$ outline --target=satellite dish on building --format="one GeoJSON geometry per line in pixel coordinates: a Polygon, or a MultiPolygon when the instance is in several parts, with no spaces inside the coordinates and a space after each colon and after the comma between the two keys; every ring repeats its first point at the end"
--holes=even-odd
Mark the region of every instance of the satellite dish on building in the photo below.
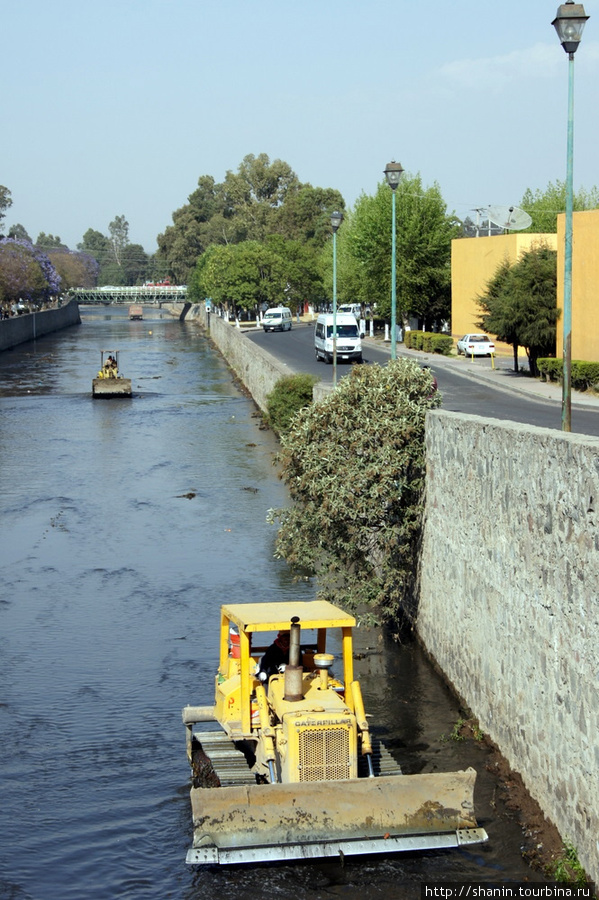
{"type": "Polygon", "coordinates": [[[495,205],[487,207],[486,211],[489,219],[493,224],[506,230],[513,230],[518,231],[528,228],[532,223],[532,219],[530,215],[520,208],[512,206],[506,206],[495,205]]]}

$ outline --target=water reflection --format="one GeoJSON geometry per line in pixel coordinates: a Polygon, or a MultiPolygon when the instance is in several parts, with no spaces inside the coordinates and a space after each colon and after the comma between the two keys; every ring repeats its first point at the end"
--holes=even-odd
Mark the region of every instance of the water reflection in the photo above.
{"type": "MultiPolygon", "coordinates": [[[[267,508],[286,504],[286,494],[272,467],[273,437],[260,429],[252,404],[233,386],[228,369],[194,327],[159,315],[130,323],[123,313],[83,313],[83,325],[0,355],[1,506],[3,529],[0,672],[4,689],[0,726],[3,751],[3,802],[0,819],[4,839],[0,859],[0,896],[41,900],[104,900],[108,897],[202,900],[230,897],[255,899],[263,896],[387,898],[418,896],[421,879],[525,878],[528,873],[516,847],[520,830],[492,822],[489,798],[483,795],[483,821],[494,841],[473,853],[461,851],[339,863],[196,871],[185,866],[184,857],[192,837],[181,709],[186,703],[207,703],[213,691],[220,603],[313,598],[312,585],[293,582],[284,564],[273,558],[275,532],[265,521],[267,508]],[[134,397],[129,401],[92,401],[91,383],[100,347],[119,347],[123,372],[133,379],[134,397]]],[[[377,632],[363,634],[357,663],[367,706],[407,771],[462,768],[473,760],[485,772],[480,750],[442,742],[457,717],[457,706],[416,647],[388,648],[377,632]]]]}

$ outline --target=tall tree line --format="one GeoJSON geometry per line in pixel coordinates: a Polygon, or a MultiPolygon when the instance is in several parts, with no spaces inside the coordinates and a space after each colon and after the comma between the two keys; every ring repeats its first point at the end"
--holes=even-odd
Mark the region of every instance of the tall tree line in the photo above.
{"type": "MultiPolygon", "coordinates": [[[[391,301],[391,190],[382,183],[374,196],[361,195],[353,210],[345,211],[346,204],[339,191],[302,184],[287,163],[261,156],[246,156],[236,173],[228,172],[220,185],[209,176],[202,176],[188,203],[173,214],[173,222],[158,239],[159,255],[168,261],[176,281],[187,280],[193,300],[209,297],[216,303],[249,310],[278,303],[295,309],[304,302],[330,302],[332,294],[332,268],[331,213],[337,210],[345,212],[345,220],[338,234],[338,292],[340,301],[355,301],[374,306],[381,317],[389,317],[391,301]]],[[[398,190],[397,285],[401,316],[418,318],[425,327],[445,321],[450,315],[450,251],[452,238],[460,235],[460,223],[447,209],[438,185],[424,188],[420,176],[406,175],[398,190]]]]}

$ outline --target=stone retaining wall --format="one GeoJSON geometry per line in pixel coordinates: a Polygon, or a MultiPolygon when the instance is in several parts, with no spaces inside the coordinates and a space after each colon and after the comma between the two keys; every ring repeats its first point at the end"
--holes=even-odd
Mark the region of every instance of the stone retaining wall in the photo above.
{"type": "Polygon", "coordinates": [[[79,305],[75,300],[63,306],[32,313],[27,313],[7,319],[0,320],[0,351],[5,350],[18,345],[38,338],[44,335],[81,323],[79,305]]]}
{"type": "Polygon", "coordinates": [[[199,304],[191,307],[185,316],[186,320],[195,320],[209,330],[210,337],[252,396],[261,411],[267,411],[267,397],[281,377],[294,374],[292,369],[252,342],[245,338],[241,329],[213,314],[208,316],[203,305],[199,304]]]}
{"type": "Polygon", "coordinates": [[[489,735],[565,839],[573,841],[582,864],[593,879],[599,881],[599,600],[599,439],[506,422],[437,411],[426,417],[427,491],[421,567],[421,589],[417,629],[424,644],[489,735]]]}

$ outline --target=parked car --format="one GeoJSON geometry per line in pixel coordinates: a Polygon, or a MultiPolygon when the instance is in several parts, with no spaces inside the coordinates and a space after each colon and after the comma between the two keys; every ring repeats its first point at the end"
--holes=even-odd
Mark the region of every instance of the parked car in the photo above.
{"type": "Polygon", "coordinates": [[[495,354],[495,345],[486,334],[465,334],[457,343],[457,349],[458,355],[462,353],[466,356],[491,356],[495,354]]]}

